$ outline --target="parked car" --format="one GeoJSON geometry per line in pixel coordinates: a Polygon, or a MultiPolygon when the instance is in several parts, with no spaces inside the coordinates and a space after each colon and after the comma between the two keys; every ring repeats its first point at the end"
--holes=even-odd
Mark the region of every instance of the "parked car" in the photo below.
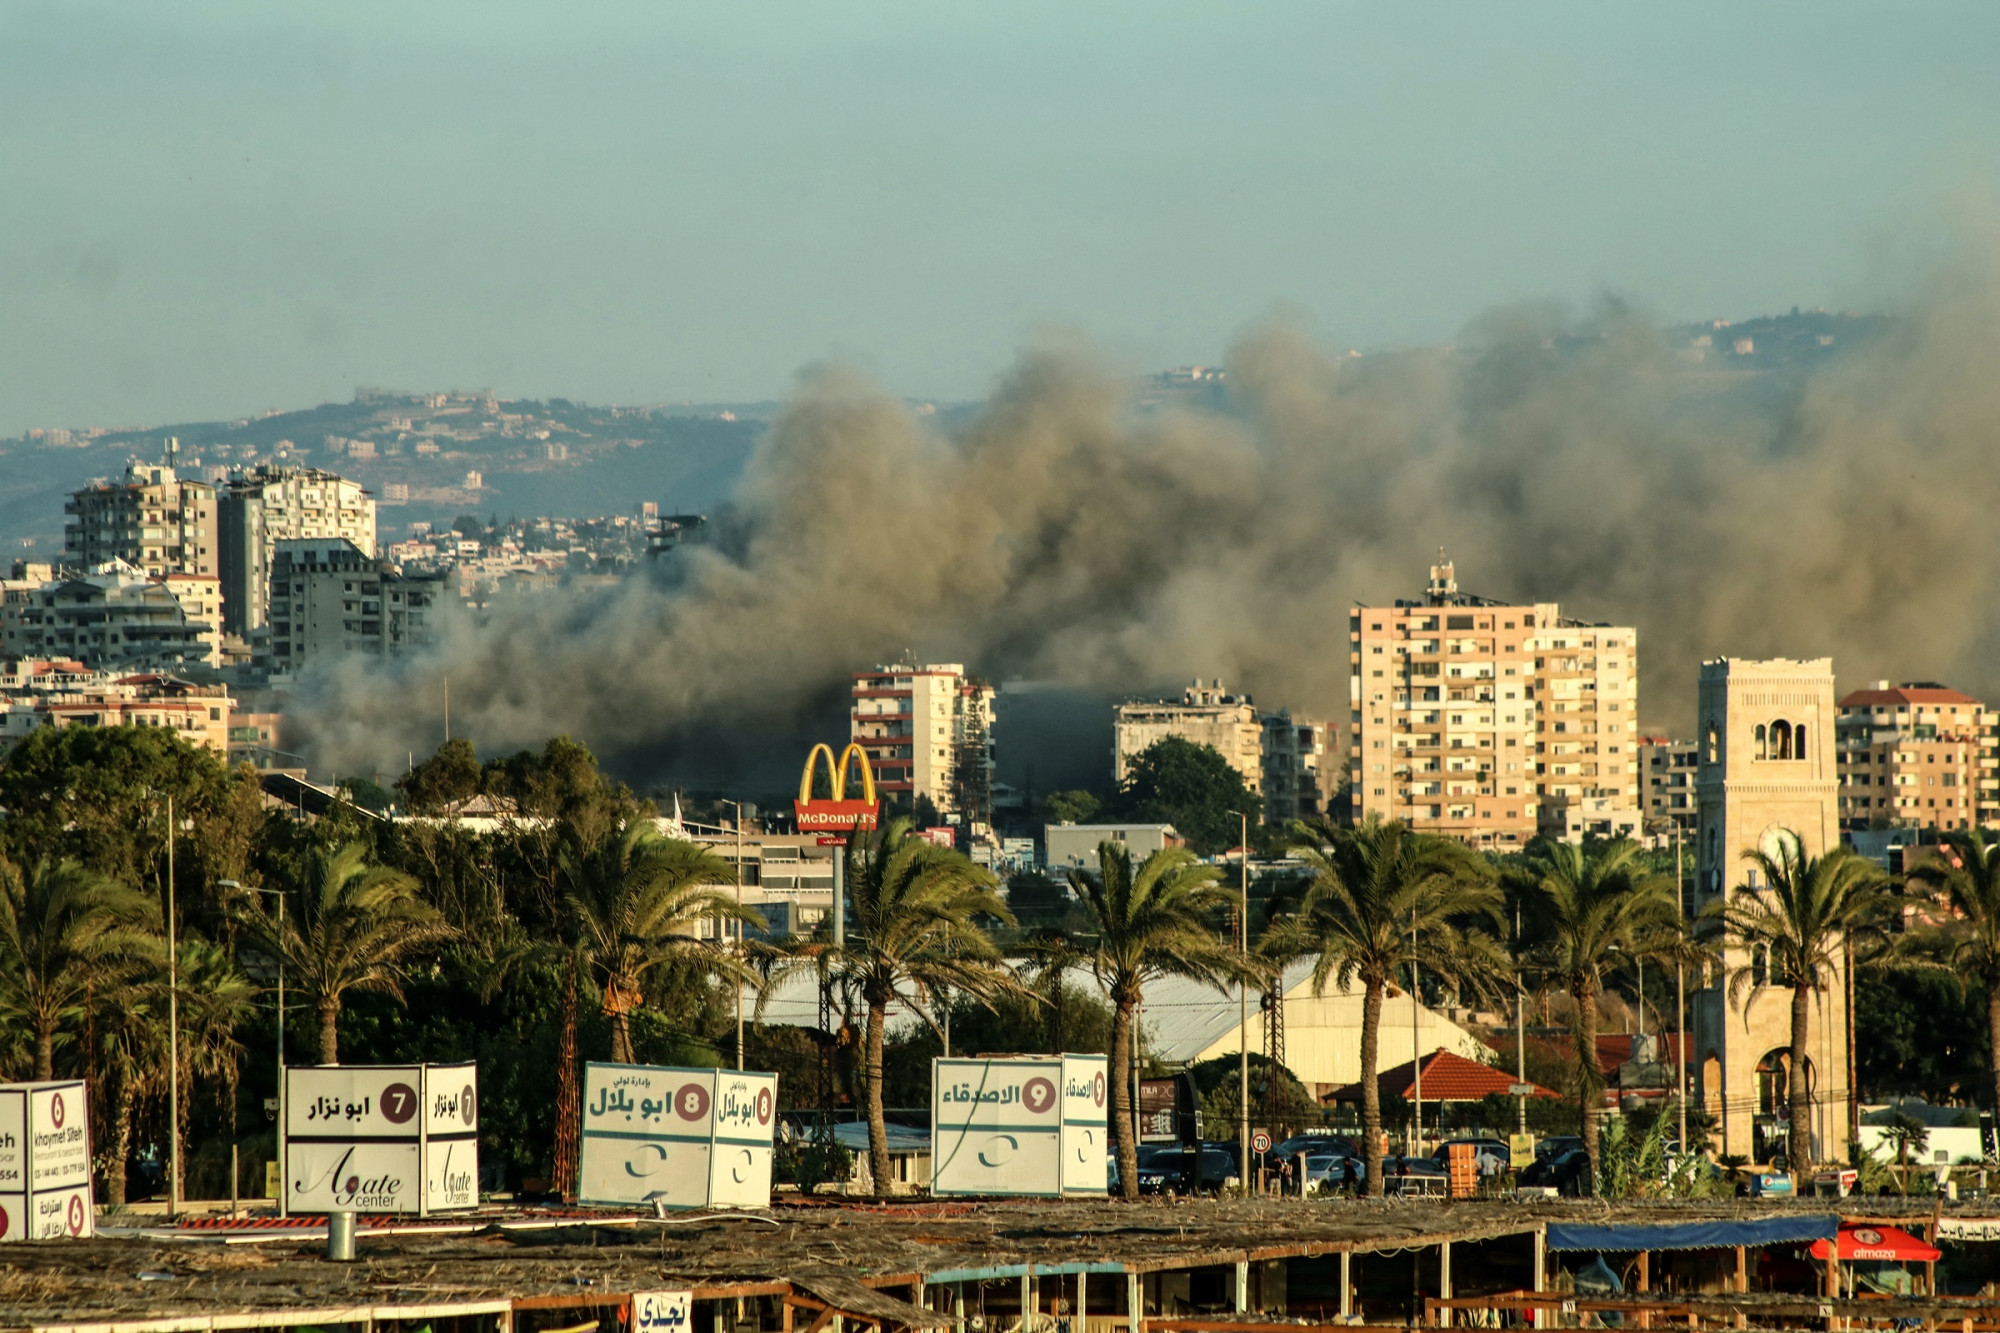
{"type": "Polygon", "coordinates": [[[1535,1152],[1537,1162],[1551,1160],[1572,1151],[1582,1149],[1584,1145],[1581,1137],[1572,1135],[1556,1135],[1542,1138],[1537,1141],[1535,1152]]]}
{"type": "Polygon", "coordinates": [[[1497,1139],[1487,1137],[1452,1138],[1441,1144],[1433,1159],[1440,1167],[1448,1167],[1450,1148],[1456,1144],[1468,1144],[1472,1146],[1478,1173],[1482,1178],[1500,1175],[1509,1168],[1511,1156],[1508,1146],[1497,1139]]]}
{"type": "Polygon", "coordinates": [[[1185,1155],[1179,1148],[1160,1154],[1148,1165],[1142,1165],[1139,1172],[1139,1189],[1142,1194],[1178,1194],[1191,1189],[1197,1193],[1215,1193],[1241,1178],[1233,1144],[1205,1143],[1198,1149],[1195,1178],[1191,1184],[1186,1180],[1185,1155]]]}
{"type": "Polygon", "coordinates": [[[1339,1192],[1351,1184],[1357,1185],[1366,1178],[1366,1164],[1360,1158],[1340,1153],[1314,1153],[1298,1158],[1303,1167],[1302,1193],[1309,1195],[1339,1192]]]}
{"type": "Polygon", "coordinates": [[[1388,1195],[1405,1194],[1442,1194],[1447,1190],[1448,1178],[1446,1170],[1430,1157],[1408,1156],[1388,1156],[1383,1159],[1383,1192],[1388,1195]]]}
{"type": "Polygon", "coordinates": [[[1591,1176],[1588,1155],[1580,1146],[1554,1157],[1541,1160],[1529,1166],[1521,1173],[1519,1184],[1523,1187],[1555,1188],[1561,1195],[1582,1196],[1590,1193],[1591,1176]]]}
{"type": "Polygon", "coordinates": [[[1263,1166],[1270,1172],[1286,1172],[1289,1177],[1288,1189],[1297,1190],[1301,1188],[1300,1177],[1304,1160],[1311,1156],[1359,1157],[1359,1147],[1349,1137],[1328,1133],[1302,1133],[1284,1140],[1263,1156],[1263,1166]]]}

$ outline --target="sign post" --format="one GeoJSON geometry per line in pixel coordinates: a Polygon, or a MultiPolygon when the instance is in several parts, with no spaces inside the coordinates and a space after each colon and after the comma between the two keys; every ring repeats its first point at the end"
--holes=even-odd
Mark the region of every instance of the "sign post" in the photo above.
{"type": "Polygon", "coordinates": [[[0,1085],[0,1241],[83,1238],[95,1235],[90,1138],[85,1082],[78,1080],[0,1085]]]}
{"type": "Polygon", "coordinates": [[[595,1204],[652,1204],[662,1208],[769,1207],[778,1075],[726,1069],[686,1069],[591,1062],[585,1066],[579,1175],[579,1201],[595,1204]]]}
{"type": "Polygon", "coordinates": [[[289,1211],[340,1213],[431,1213],[472,1209],[478,1205],[478,1102],[476,1065],[291,1066],[286,1069],[285,1177],[283,1198],[289,1211]]]}

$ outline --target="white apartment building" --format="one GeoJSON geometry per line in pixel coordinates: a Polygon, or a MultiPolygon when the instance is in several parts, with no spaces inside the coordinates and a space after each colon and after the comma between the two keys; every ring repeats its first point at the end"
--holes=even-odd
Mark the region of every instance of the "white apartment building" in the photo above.
{"type": "Polygon", "coordinates": [[[1262,712],[1249,695],[1229,692],[1218,678],[1206,682],[1193,680],[1178,700],[1130,700],[1114,709],[1113,778],[1120,787],[1129,779],[1132,762],[1150,746],[1171,737],[1214,748],[1263,802],[1265,821],[1276,824],[1322,816],[1335,792],[1337,773],[1328,757],[1334,747],[1335,729],[1326,722],[1293,717],[1288,709],[1262,712]]]}
{"type": "Polygon", "coordinates": [[[1452,564],[1440,558],[1424,599],[1379,607],[1358,604],[1350,609],[1350,763],[1356,815],[1397,819],[1484,848],[1518,848],[1542,831],[1560,837],[1572,832],[1571,806],[1588,815],[1587,823],[1618,827],[1639,807],[1636,629],[1566,620],[1554,602],[1514,605],[1459,592],[1452,564]]]}
{"type": "Polygon", "coordinates": [[[320,469],[262,466],[232,472],[218,497],[219,571],[223,586],[224,628],[229,633],[244,637],[263,626],[268,618],[270,564],[276,542],[286,540],[342,538],[350,542],[368,558],[377,553],[376,507],[373,499],[358,483],[320,469]]]}
{"type": "Polygon", "coordinates": [[[111,727],[126,725],[171,730],[190,743],[226,755],[233,702],[224,686],[202,686],[159,674],[82,678],[58,662],[13,662],[0,671],[0,749],[13,744],[40,728],[72,726],[111,727]]]}
{"type": "Polygon", "coordinates": [[[0,655],[74,660],[89,667],[126,670],[169,669],[188,663],[219,664],[221,643],[219,582],[215,577],[174,573],[154,577],[125,562],[112,560],[81,577],[52,579],[39,585],[9,584],[0,599],[0,655]]]}
{"type": "Polygon", "coordinates": [[[274,545],[269,583],[269,660],[272,671],[293,674],[333,655],[357,652],[392,657],[433,637],[446,589],[443,575],[407,576],[374,560],[345,538],[281,540],[274,545]]]}
{"type": "MultiPolygon", "coordinates": [[[[119,482],[91,485],[72,493],[65,504],[65,565],[73,569],[90,569],[119,560],[155,578],[175,573],[215,578],[218,574],[216,498],[214,488],[203,482],[180,479],[171,463],[149,464],[132,461],[119,482]]],[[[177,452],[177,441],[169,441],[169,459],[177,452]]]]}
{"type": "Polygon", "coordinates": [[[1131,700],[1115,706],[1113,728],[1113,782],[1122,787],[1130,777],[1131,765],[1138,755],[1165,738],[1175,737],[1214,748],[1243,778],[1248,790],[1261,795],[1264,785],[1264,724],[1250,696],[1227,691],[1219,678],[1205,682],[1198,679],[1189,683],[1180,700],[1131,700]]]}
{"type": "Polygon", "coordinates": [[[918,794],[927,797],[937,810],[972,824],[990,824],[992,757],[993,687],[965,673],[962,663],[884,665],[855,675],[851,691],[850,738],[867,752],[879,789],[887,799],[913,806],[918,794]]]}

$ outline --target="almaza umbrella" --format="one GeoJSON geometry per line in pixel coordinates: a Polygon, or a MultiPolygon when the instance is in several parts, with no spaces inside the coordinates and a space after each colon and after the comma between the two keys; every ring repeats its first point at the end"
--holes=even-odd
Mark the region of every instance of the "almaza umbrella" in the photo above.
{"type": "MultiPolygon", "coordinates": [[[[1941,1257],[1941,1251],[1906,1231],[1889,1226],[1841,1225],[1837,1235],[1837,1259],[1843,1261],[1934,1262],[1941,1257]]],[[[1814,1259],[1825,1260],[1828,1256],[1829,1241],[1822,1239],[1812,1242],[1809,1251],[1814,1259]]]]}

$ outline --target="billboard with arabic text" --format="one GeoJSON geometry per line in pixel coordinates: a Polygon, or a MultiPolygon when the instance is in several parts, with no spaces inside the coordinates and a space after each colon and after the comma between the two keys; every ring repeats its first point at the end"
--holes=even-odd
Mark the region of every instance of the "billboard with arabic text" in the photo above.
{"type": "Polygon", "coordinates": [[[478,1101],[476,1065],[293,1066],[286,1069],[285,1153],[282,1168],[288,1208],[302,1212],[415,1213],[419,1215],[476,1208],[478,1201],[478,1101]]]}
{"type": "Polygon", "coordinates": [[[670,1208],[769,1207],[778,1076],[763,1072],[589,1063],[585,1068],[581,1123],[580,1200],[593,1203],[654,1204],[670,1208]]]}
{"type": "Polygon", "coordinates": [[[84,1238],[94,1235],[91,1141],[85,1085],[81,1080],[0,1085],[0,1241],[84,1238]]]}
{"type": "Polygon", "coordinates": [[[1064,1055],[976,1059],[936,1059],[933,1063],[933,1194],[938,1195],[1050,1196],[1106,1193],[1104,1057],[1064,1055]]]}

